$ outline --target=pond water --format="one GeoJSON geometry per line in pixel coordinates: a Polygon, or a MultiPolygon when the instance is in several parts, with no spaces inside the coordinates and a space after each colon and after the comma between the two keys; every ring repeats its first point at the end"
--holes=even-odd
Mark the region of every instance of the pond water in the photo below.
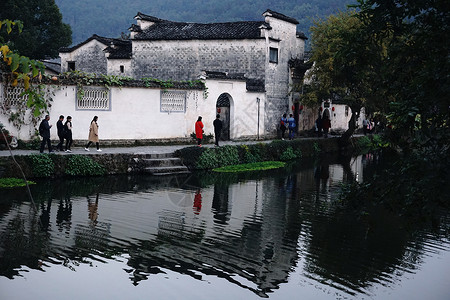
{"type": "Polygon", "coordinates": [[[339,201],[339,191],[342,183],[356,180],[360,182],[371,175],[378,157],[367,155],[340,160],[330,158],[315,162],[298,162],[285,169],[256,174],[230,175],[215,175],[204,173],[160,178],[149,176],[122,176],[42,181],[31,188],[38,210],[36,214],[24,190],[2,190],[0,200],[0,299],[295,299],[450,299],[450,245],[448,232],[450,221],[448,214],[442,214],[438,220],[417,224],[405,218],[398,217],[381,208],[362,215],[343,208],[339,201]]]}

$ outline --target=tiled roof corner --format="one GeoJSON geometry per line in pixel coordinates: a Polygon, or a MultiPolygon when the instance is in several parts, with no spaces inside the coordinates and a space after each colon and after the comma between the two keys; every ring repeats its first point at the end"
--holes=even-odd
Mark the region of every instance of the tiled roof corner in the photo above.
{"type": "Polygon", "coordinates": [[[108,59],[130,59],[132,55],[132,45],[130,40],[123,40],[117,39],[112,41],[108,47],[104,49],[104,53],[105,52],[109,53],[108,59]]]}
{"type": "Polygon", "coordinates": [[[110,42],[114,39],[110,38],[102,37],[95,34],[92,35],[92,36],[83,42],[80,43],[72,47],[63,47],[59,49],[59,52],[65,53],[69,53],[77,49],[95,39],[106,46],[110,44],[110,42]]]}
{"type": "Polygon", "coordinates": [[[273,11],[269,9],[267,9],[263,14],[263,16],[271,16],[278,19],[295,24],[296,25],[300,23],[295,19],[291,17],[289,17],[280,13],[273,11]]]}
{"type": "Polygon", "coordinates": [[[297,31],[296,34],[297,37],[302,39],[307,40],[308,38],[303,32],[299,31],[297,31]]]}
{"type": "Polygon", "coordinates": [[[142,31],[141,27],[135,24],[133,24],[129,27],[129,31],[136,32],[140,32],[142,31]]]}
{"type": "Polygon", "coordinates": [[[138,12],[136,16],[133,18],[147,21],[156,22],[154,23],[162,22],[166,22],[166,20],[160,19],[159,18],[144,14],[140,12],[138,12]]]}

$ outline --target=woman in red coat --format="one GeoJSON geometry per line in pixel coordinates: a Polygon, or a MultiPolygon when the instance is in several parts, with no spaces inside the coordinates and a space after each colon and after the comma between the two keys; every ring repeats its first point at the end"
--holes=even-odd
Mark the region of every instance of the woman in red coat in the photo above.
{"type": "Polygon", "coordinates": [[[199,116],[197,122],[195,124],[195,132],[197,140],[198,146],[201,147],[201,143],[203,138],[203,128],[204,126],[202,122],[202,118],[203,117],[199,116]]]}

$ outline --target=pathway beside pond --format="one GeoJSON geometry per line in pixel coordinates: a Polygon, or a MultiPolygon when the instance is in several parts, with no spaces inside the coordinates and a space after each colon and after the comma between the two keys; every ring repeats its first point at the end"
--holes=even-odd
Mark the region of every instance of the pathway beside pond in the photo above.
{"type": "MultiPolygon", "coordinates": [[[[92,154],[153,154],[172,153],[179,149],[186,148],[186,147],[197,146],[194,144],[185,144],[181,145],[157,145],[147,146],[125,147],[111,147],[101,148],[103,152],[97,152],[95,147],[91,147],[89,152],[84,150],[84,147],[80,147],[72,148],[72,153],[60,152],[56,151],[52,154],[60,155],[81,154],[91,155],[92,154]]],[[[262,143],[269,143],[273,140],[261,140],[259,141],[223,141],[219,144],[222,146],[229,145],[251,144],[262,143]]],[[[39,154],[39,150],[24,150],[16,149],[12,151],[15,156],[24,155],[39,154]]],[[[0,150],[0,156],[10,156],[10,152],[7,150],[0,150]]],[[[207,144],[202,147],[214,147],[214,144],[207,144]]],[[[48,154],[47,148],[44,153],[48,154]]]]}

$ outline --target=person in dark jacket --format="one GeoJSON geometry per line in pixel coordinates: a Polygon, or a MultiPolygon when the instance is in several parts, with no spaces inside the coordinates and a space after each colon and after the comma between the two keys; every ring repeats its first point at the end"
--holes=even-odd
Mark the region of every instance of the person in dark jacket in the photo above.
{"type": "Polygon", "coordinates": [[[328,134],[331,127],[331,122],[328,116],[324,116],[322,120],[322,126],[324,134],[324,137],[327,138],[328,138],[328,134]]]}
{"type": "Polygon", "coordinates": [[[219,141],[221,136],[221,132],[223,127],[223,124],[221,120],[220,119],[220,115],[218,114],[217,113],[216,118],[213,122],[215,138],[215,146],[219,146],[219,141]]]}
{"type": "Polygon", "coordinates": [[[39,130],[39,132],[41,136],[43,139],[40,146],[40,153],[43,153],[45,146],[46,143],[49,151],[49,153],[55,152],[51,150],[53,149],[52,148],[50,138],[50,128],[53,126],[49,124],[50,117],[48,116],[50,115],[46,115],[44,120],[40,123],[39,130]]]}
{"type": "Polygon", "coordinates": [[[64,125],[65,136],[66,142],[65,148],[65,152],[72,152],[71,150],[71,146],[73,141],[72,136],[72,117],[70,116],[68,116],[64,125]]]}
{"type": "Polygon", "coordinates": [[[56,148],[60,151],[63,151],[63,145],[65,136],[64,127],[63,123],[64,117],[63,115],[60,115],[59,119],[56,124],[57,126],[57,133],[59,140],[59,142],[56,148]]]}

